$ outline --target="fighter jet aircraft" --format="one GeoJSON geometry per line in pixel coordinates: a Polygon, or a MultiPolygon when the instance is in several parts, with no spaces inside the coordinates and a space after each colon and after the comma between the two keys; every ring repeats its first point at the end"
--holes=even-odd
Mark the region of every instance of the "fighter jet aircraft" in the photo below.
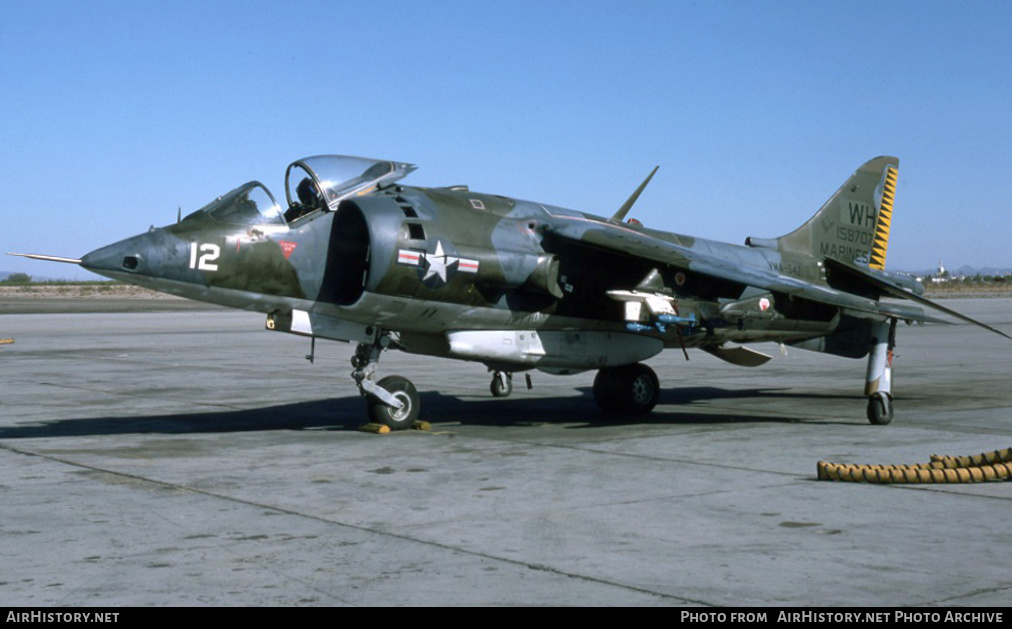
{"type": "Polygon", "coordinates": [[[492,370],[491,393],[503,397],[512,390],[512,373],[533,369],[561,375],[596,369],[594,400],[607,413],[636,416],[653,410],[661,387],[654,370],[642,363],[665,349],[700,349],[734,365],[756,367],[770,358],[740,344],[769,341],[850,358],[866,358],[867,418],[875,425],[892,421],[891,366],[897,322],[945,322],[913,305],[883,300],[896,297],[926,306],[1010,338],[1007,334],[920,297],[924,289],[913,277],[884,271],[897,181],[898,159],[880,156],[862,165],[805,224],[781,238],[747,238],[743,247],[651,229],[625,217],[657,168],[611,218],[475,191],[463,186],[423,188],[398,183],[416,167],[408,163],[328,154],[297,160],[287,168],[285,207],[257,180],[244,184],[173,224],[134,236],[75,259],[29,254],[16,255],[73,263],[110,278],[193,299],[265,313],[267,330],[356,343],[352,376],[365,399],[369,418],[397,430],[411,427],[420,414],[419,396],[412,382],[398,375],[377,379],[377,362],[385,349],[472,361],[492,370]]]}

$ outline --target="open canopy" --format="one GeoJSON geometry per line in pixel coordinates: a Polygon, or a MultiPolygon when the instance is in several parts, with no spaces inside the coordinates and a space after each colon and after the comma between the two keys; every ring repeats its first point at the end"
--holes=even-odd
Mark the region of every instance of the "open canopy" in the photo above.
{"type": "Polygon", "coordinates": [[[305,158],[294,162],[286,170],[286,194],[289,207],[290,220],[315,210],[334,211],[343,199],[368,192],[381,185],[401,179],[417,168],[410,164],[350,156],[330,155],[322,155],[305,158]],[[301,211],[292,212],[293,208],[301,211]]]}

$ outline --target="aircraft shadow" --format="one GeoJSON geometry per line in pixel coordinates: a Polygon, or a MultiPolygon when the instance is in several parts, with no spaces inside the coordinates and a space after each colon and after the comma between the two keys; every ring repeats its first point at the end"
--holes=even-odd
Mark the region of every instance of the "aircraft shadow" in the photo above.
{"type": "MultiPolygon", "coordinates": [[[[430,398],[440,404],[440,416],[442,421],[477,425],[514,426],[551,423],[572,424],[571,429],[588,429],[620,425],[643,424],[715,424],[743,422],[845,424],[852,422],[817,419],[812,417],[786,414],[781,416],[759,415],[747,412],[714,412],[704,407],[693,407],[692,403],[738,399],[850,400],[863,412],[862,397],[831,394],[823,395],[793,392],[788,388],[759,388],[727,390],[716,387],[691,387],[662,390],[658,407],[647,416],[619,417],[607,415],[597,409],[590,386],[578,389],[582,397],[524,399],[519,397],[512,397],[507,400],[487,398],[482,399],[449,397],[434,393],[422,394],[423,408],[426,412],[432,406],[425,401],[430,398]]],[[[426,418],[436,424],[441,421],[426,418]]]]}
{"type": "Polygon", "coordinates": [[[123,434],[189,434],[321,429],[342,430],[354,430],[363,422],[363,408],[361,399],[357,397],[331,398],[251,409],[145,416],[85,418],[56,420],[33,425],[0,427],[0,440],[10,439],[70,436],[93,436],[123,434]]]}
{"type": "MultiPolygon", "coordinates": [[[[422,417],[438,428],[442,424],[482,425],[504,427],[540,424],[573,424],[572,429],[583,429],[635,424],[712,424],[749,422],[786,423],[850,423],[814,419],[807,416],[763,416],[750,413],[707,412],[706,407],[692,408],[692,403],[738,399],[844,399],[859,403],[854,396],[823,395],[791,393],[789,389],[723,389],[715,387],[694,387],[664,390],[661,395],[660,407],[649,415],[630,418],[616,418],[600,412],[594,403],[591,388],[580,388],[580,397],[530,398],[515,395],[507,399],[450,396],[434,392],[421,393],[422,417]]],[[[249,432],[283,430],[356,430],[366,421],[363,400],[357,396],[323,399],[251,409],[126,417],[73,418],[21,426],[17,425],[0,428],[0,440],[126,434],[187,434],[249,432]]]]}

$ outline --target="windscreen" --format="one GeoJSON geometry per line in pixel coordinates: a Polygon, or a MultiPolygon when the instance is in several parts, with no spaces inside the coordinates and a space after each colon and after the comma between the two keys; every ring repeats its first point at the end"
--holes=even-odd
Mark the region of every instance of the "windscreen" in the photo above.
{"type": "Polygon", "coordinates": [[[240,225],[272,225],[285,226],[286,224],[280,208],[267,188],[258,182],[250,182],[218,198],[201,210],[219,222],[240,225]]]}

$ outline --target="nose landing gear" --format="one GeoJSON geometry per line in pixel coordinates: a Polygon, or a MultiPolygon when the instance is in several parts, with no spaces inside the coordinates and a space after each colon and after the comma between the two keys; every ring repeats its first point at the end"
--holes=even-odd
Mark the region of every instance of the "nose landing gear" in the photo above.
{"type": "Polygon", "coordinates": [[[376,368],[381,352],[389,346],[390,340],[388,335],[380,333],[372,343],[359,343],[351,362],[354,369],[352,376],[367,403],[367,416],[371,422],[384,425],[393,430],[403,430],[414,427],[420,412],[420,400],[416,389],[411,381],[401,376],[393,375],[384,378],[378,382],[374,382],[376,368]]]}
{"type": "Polygon", "coordinates": [[[418,418],[420,409],[420,402],[416,388],[410,380],[396,375],[391,375],[380,380],[375,386],[387,392],[400,404],[399,409],[376,397],[367,397],[367,414],[371,422],[388,426],[392,430],[403,430],[413,427],[418,418]]]}

